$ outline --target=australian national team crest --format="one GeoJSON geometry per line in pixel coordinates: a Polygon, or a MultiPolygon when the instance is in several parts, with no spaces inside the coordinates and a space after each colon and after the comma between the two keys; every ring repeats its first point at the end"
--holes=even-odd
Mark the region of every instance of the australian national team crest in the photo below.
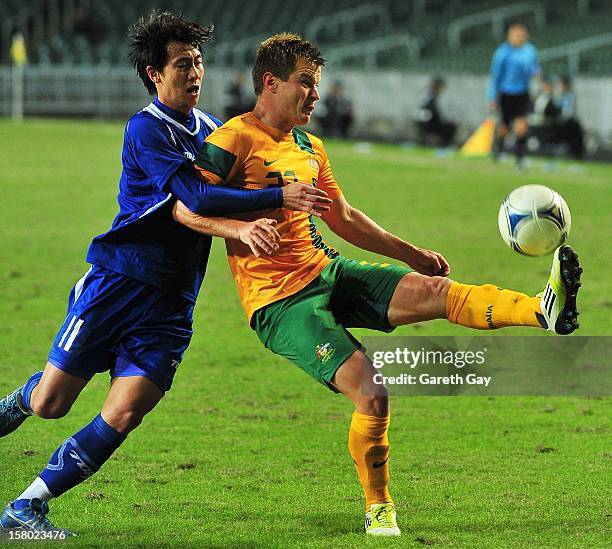
{"type": "Polygon", "coordinates": [[[324,364],[335,354],[335,350],[330,343],[321,344],[317,345],[316,350],[316,355],[318,360],[324,364]]]}
{"type": "Polygon", "coordinates": [[[314,156],[310,156],[309,160],[310,166],[313,170],[318,171],[319,169],[319,164],[315,157],[314,156]]]}

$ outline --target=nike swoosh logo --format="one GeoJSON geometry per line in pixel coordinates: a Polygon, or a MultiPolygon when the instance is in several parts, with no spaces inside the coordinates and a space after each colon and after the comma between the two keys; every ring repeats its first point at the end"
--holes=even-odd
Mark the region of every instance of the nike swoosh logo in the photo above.
{"type": "Polygon", "coordinates": [[[278,161],[278,159],[274,160],[269,162],[264,159],[264,166],[266,166],[266,167],[271,165],[278,161]]]}
{"type": "Polygon", "coordinates": [[[388,460],[388,458],[381,462],[374,462],[372,466],[374,467],[372,468],[379,468],[383,466],[388,460]]]}

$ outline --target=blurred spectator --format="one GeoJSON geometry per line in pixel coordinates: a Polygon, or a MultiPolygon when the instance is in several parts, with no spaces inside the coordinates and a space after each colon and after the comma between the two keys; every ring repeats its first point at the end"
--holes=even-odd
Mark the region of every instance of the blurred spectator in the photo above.
{"type": "Polygon", "coordinates": [[[561,154],[565,151],[560,150],[560,145],[566,146],[575,158],[582,158],[584,150],[583,131],[575,113],[576,101],[575,95],[571,88],[571,80],[565,76],[559,79],[556,96],[554,95],[552,83],[548,80],[542,80],[542,88],[534,102],[533,113],[530,117],[530,135],[537,138],[542,153],[551,148],[554,154],[561,154]]]}
{"type": "Polygon", "coordinates": [[[533,109],[533,113],[529,121],[535,126],[546,126],[550,127],[556,124],[560,111],[555,100],[552,82],[546,78],[541,81],[541,90],[534,100],[533,109]]]}
{"type": "Polygon", "coordinates": [[[567,143],[574,157],[578,158],[582,158],[584,153],[584,133],[576,113],[576,95],[572,88],[571,78],[568,76],[563,76],[559,79],[558,88],[557,102],[560,113],[560,118],[558,130],[558,137],[559,141],[567,143]]]}
{"type": "Polygon", "coordinates": [[[444,119],[441,114],[438,104],[438,100],[440,95],[446,87],[444,79],[440,77],[434,77],[431,82],[417,111],[415,118],[415,122],[419,130],[422,142],[428,142],[429,136],[434,136],[444,148],[448,146],[452,143],[457,127],[454,122],[444,119]]]}
{"type": "Polygon", "coordinates": [[[335,137],[339,137],[346,138],[353,123],[354,119],[353,108],[351,102],[344,94],[343,86],[341,82],[335,81],[332,86],[329,93],[323,101],[323,112],[320,120],[324,135],[335,137]]]}
{"type": "MultiPolygon", "coordinates": [[[[548,144],[554,144],[556,140],[558,120],[560,110],[555,100],[553,86],[551,80],[547,78],[542,78],[540,90],[533,103],[533,110],[529,117],[529,131],[530,139],[534,137],[537,138],[537,148],[541,149],[545,149],[548,144]]],[[[530,148],[532,144],[530,140],[530,148]]]]}
{"type": "Polygon", "coordinates": [[[225,115],[227,120],[240,115],[251,110],[253,106],[253,99],[245,84],[245,78],[243,74],[238,71],[226,89],[227,103],[225,109],[225,115]]]}

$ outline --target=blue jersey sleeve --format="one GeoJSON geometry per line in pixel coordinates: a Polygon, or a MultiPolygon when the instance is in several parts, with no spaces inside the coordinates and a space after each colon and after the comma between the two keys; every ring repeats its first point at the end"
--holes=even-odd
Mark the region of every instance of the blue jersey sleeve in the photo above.
{"type": "Polygon", "coordinates": [[[143,117],[132,119],[126,129],[123,164],[125,169],[131,171],[136,177],[139,171],[152,183],[156,190],[166,192],[166,186],[168,181],[186,160],[184,156],[172,143],[172,133],[164,131],[162,127],[143,117]]]}
{"type": "Polygon", "coordinates": [[[222,215],[230,213],[238,213],[282,207],[283,203],[282,189],[278,187],[272,187],[261,190],[254,190],[242,189],[211,184],[199,179],[190,164],[177,172],[170,181],[170,192],[179,199],[192,211],[201,215],[222,215]]]}

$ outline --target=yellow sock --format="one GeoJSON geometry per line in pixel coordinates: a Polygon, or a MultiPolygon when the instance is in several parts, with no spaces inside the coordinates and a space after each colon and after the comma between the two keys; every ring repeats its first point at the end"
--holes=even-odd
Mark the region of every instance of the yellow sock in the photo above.
{"type": "Polygon", "coordinates": [[[349,432],[349,451],[355,464],[359,479],[364,491],[366,502],[366,512],[373,503],[393,503],[388,490],[389,476],[388,462],[389,454],[389,443],[387,434],[390,417],[381,418],[362,414],[354,411],[349,432]]]}
{"type": "Polygon", "coordinates": [[[527,326],[542,327],[535,314],[541,312],[539,298],[513,291],[499,288],[493,285],[488,284],[480,286],[469,285],[452,282],[448,294],[446,309],[447,317],[450,322],[478,329],[495,329],[510,326],[527,326]]]}

